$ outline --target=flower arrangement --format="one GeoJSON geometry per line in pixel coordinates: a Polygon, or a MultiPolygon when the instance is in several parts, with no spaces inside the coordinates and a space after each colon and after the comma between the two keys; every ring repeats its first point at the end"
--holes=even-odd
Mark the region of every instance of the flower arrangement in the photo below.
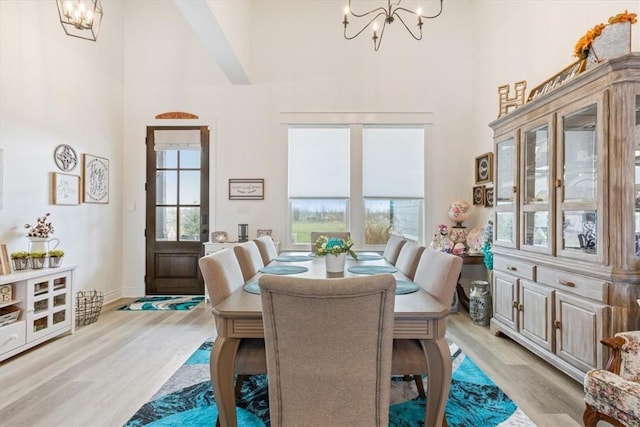
{"type": "Polygon", "coordinates": [[[35,226],[29,224],[25,224],[24,227],[29,229],[27,236],[29,237],[46,238],[54,232],[54,228],[51,222],[47,222],[47,218],[51,215],[47,212],[44,216],[37,218],[37,222],[35,226]]]}
{"type": "Polygon", "coordinates": [[[446,224],[439,224],[437,228],[437,232],[441,235],[446,236],[444,235],[448,235],[449,232],[448,227],[446,224]]]}
{"type": "Polygon", "coordinates": [[[335,237],[329,237],[322,235],[315,241],[316,251],[318,256],[332,255],[337,256],[342,253],[347,253],[357,260],[357,254],[351,249],[354,243],[350,238],[345,241],[344,239],[335,237]]]}
{"type": "Polygon", "coordinates": [[[580,59],[585,59],[587,56],[595,38],[599,36],[608,25],[625,22],[629,22],[633,24],[637,22],[637,14],[633,13],[628,13],[626,9],[625,12],[616,15],[609,18],[608,24],[601,23],[588,30],[586,34],[579,39],[574,48],[574,56],[580,59]]]}

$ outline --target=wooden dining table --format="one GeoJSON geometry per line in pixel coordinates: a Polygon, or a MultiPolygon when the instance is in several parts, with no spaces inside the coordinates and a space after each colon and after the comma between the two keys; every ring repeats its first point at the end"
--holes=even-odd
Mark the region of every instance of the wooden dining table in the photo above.
{"type": "MultiPolygon", "coordinates": [[[[446,326],[446,318],[449,313],[449,308],[441,304],[432,296],[421,288],[415,292],[406,294],[396,295],[395,301],[394,330],[394,339],[416,339],[421,341],[428,368],[425,425],[431,427],[444,425],[445,408],[450,386],[452,369],[450,350],[445,338],[446,326]]],[[[211,352],[211,378],[221,426],[236,427],[237,423],[234,388],[234,366],[237,350],[243,338],[264,338],[261,300],[260,295],[248,292],[241,287],[212,309],[216,323],[217,335],[211,352]]],[[[306,267],[306,271],[295,274],[294,277],[317,278],[353,277],[362,275],[347,271],[352,266],[390,266],[383,259],[355,261],[348,256],[344,273],[326,273],[324,258],[315,256],[309,260],[292,262],[274,260],[267,266],[293,266],[306,267]]],[[[398,281],[410,281],[401,273],[397,271],[392,273],[398,281]]],[[[263,272],[252,278],[247,283],[255,282],[263,272]]],[[[307,254],[290,254],[294,256],[303,256],[307,254]]]]}

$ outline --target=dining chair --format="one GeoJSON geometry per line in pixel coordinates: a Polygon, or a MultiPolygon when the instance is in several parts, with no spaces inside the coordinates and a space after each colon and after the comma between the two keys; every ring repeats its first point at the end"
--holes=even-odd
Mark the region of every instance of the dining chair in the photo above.
{"type": "Polygon", "coordinates": [[[397,269],[411,280],[413,280],[422,254],[425,249],[426,248],[413,241],[408,241],[402,245],[398,256],[395,265],[397,269]]]}
{"type": "MultiPolygon", "coordinates": [[[[225,249],[199,259],[199,266],[210,297],[211,305],[215,306],[224,300],[232,293],[244,284],[243,276],[239,263],[232,249],[225,249]]],[[[237,376],[235,390],[236,399],[240,398],[241,385],[250,375],[266,374],[266,356],[263,338],[245,338],[241,340],[236,356],[234,372],[237,376]]],[[[213,371],[214,366],[210,364],[210,370],[213,371]]]]}
{"type": "MultiPolygon", "coordinates": [[[[423,251],[416,269],[415,275],[413,280],[445,307],[450,307],[461,270],[463,261],[461,257],[433,249],[428,248],[423,251]]],[[[425,398],[422,374],[428,374],[428,369],[424,356],[424,350],[419,340],[405,339],[396,339],[394,342],[392,371],[394,375],[404,375],[406,380],[413,376],[419,396],[425,398]]]]}
{"type": "Polygon", "coordinates": [[[333,237],[340,238],[346,241],[351,237],[349,232],[310,232],[311,244],[311,253],[317,253],[317,249],[315,244],[319,237],[323,235],[329,238],[333,237]]]}
{"type": "Polygon", "coordinates": [[[395,265],[402,246],[408,241],[397,235],[391,235],[387,242],[383,253],[383,257],[386,261],[392,265],[395,265]]]}
{"type": "Polygon", "coordinates": [[[254,241],[258,248],[262,258],[263,264],[266,265],[278,256],[278,252],[274,242],[271,236],[265,236],[254,239],[254,241]]]}
{"type": "Polygon", "coordinates": [[[259,249],[255,241],[249,241],[233,247],[233,250],[238,261],[241,269],[244,282],[247,282],[251,277],[255,276],[260,268],[264,267],[263,259],[259,249]]]}
{"type": "Polygon", "coordinates": [[[388,426],[391,374],[391,356],[393,337],[395,290],[395,279],[390,274],[372,276],[335,279],[311,279],[266,275],[260,276],[259,285],[261,293],[268,375],[270,419],[272,426],[388,426]]]}

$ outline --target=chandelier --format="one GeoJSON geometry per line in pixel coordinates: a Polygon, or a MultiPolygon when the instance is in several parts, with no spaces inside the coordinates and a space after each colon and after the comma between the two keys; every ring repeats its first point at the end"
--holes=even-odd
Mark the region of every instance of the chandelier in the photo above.
{"type": "Polygon", "coordinates": [[[60,21],[64,30],[67,35],[89,40],[96,41],[102,18],[103,12],[100,0],[56,0],[60,21]]]}
{"type": "Polygon", "coordinates": [[[420,7],[415,11],[399,6],[402,0],[387,0],[387,7],[379,7],[367,12],[360,14],[354,12],[351,6],[352,0],[348,0],[348,4],[344,10],[344,17],[343,21],[344,29],[344,39],[351,40],[357,37],[366,29],[371,25],[373,32],[372,38],[374,43],[374,50],[378,52],[387,24],[393,23],[397,18],[415,40],[422,40],[422,33],[423,19],[431,19],[436,18],[442,13],[443,7],[443,0],[440,0],[440,7],[438,12],[433,15],[423,15],[420,7]],[[347,28],[349,24],[348,15],[358,18],[370,18],[368,22],[357,32],[351,36],[347,36],[347,28]],[[416,19],[417,30],[409,27],[404,20],[409,18],[416,19]],[[379,25],[378,21],[382,21],[382,28],[378,33],[379,25]]]}

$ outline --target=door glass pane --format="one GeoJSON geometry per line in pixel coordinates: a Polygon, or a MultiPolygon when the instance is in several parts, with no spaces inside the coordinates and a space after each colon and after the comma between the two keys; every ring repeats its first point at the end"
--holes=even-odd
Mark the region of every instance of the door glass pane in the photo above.
{"type": "Polygon", "coordinates": [[[524,187],[525,204],[529,204],[548,203],[549,174],[548,149],[548,126],[544,126],[527,132],[525,136],[524,152],[525,162],[525,176],[524,187]]]}
{"type": "Polygon", "coordinates": [[[156,207],[156,241],[177,241],[177,207],[156,207]]]}
{"type": "Polygon", "coordinates": [[[563,215],[563,249],[574,249],[589,253],[597,253],[597,215],[596,211],[577,210],[575,211],[565,211],[563,215]]]}
{"type": "Polygon", "coordinates": [[[497,156],[496,161],[496,187],[495,196],[497,205],[506,205],[513,204],[514,200],[515,172],[515,139],[511,138],[497,144],[496,152],[497,156]]]}
{"type": "Polygon", "coordinates": [[[200,241],[200,207],[181,207],[179,211],[180,213],[180,241],[200,241]]]}
{"type": "Polygon", "coordinates": [[[196,205],[200,204],[200,171],[186,171],[180,170],[180,205],[196,205]]]}
{"type": "Polygon", "coordinates": [[[496,240],[507,242],[513,242],[514,230],[514,212],[496,212],[496,240]]]}
{"type": "Polygon", "coordinates": [[[563,118],[564,131],[564,201],[574,200],[589,201],[596,200],[597,182],[597,106],[594,104],[563,118]]]}
{"type": "Polygon", "coordinates": [[[546,211],[541,211],[537,212],[526,212],[524,215],[524,225],[525,229],[524,244],[529,246],[544,247],[548,247],[549,241],[549,223],[548,225],[549,213],[546,211]]]}
{"type": "Polygon", "coordinates": [[[64,310],[60,311],[59,311],[53,314],[53,319],[52,317],[53,322],[52,322],[54,325],[60,323],[64,322],[66,318],[66,311],[64,310]]]}
{"type": "Polygon", "coordinates": [[[156,151],[156,169],[173,168],[177,168],[177,150],[167,150],[165,151],[156,151]]]}
{"type": "Polygon", "coordinates": [[[177,203],[177,171],[156,171],[156,204],[165,205],[177,203]]]}
{"type": "Polygon", "coordinates": [[[634,130],[635,152],[635,243],[636,241],[635,248],[636,256],[640,256],[640,95],[636,95],[635,102],[635,125],[634,130]]]}
{"type": "Polygon", "coordinates": [[[347,231],[347,199],[291,199],[292,237],[292,243],[310,243],[311,238],[310,235],[311,231],[347,231]]]}
{"type": "Polygon", "coordinates": [[[201,165],[201,150],[180,150],[180,168],[185,169],[200,169],[201,165]]]}

